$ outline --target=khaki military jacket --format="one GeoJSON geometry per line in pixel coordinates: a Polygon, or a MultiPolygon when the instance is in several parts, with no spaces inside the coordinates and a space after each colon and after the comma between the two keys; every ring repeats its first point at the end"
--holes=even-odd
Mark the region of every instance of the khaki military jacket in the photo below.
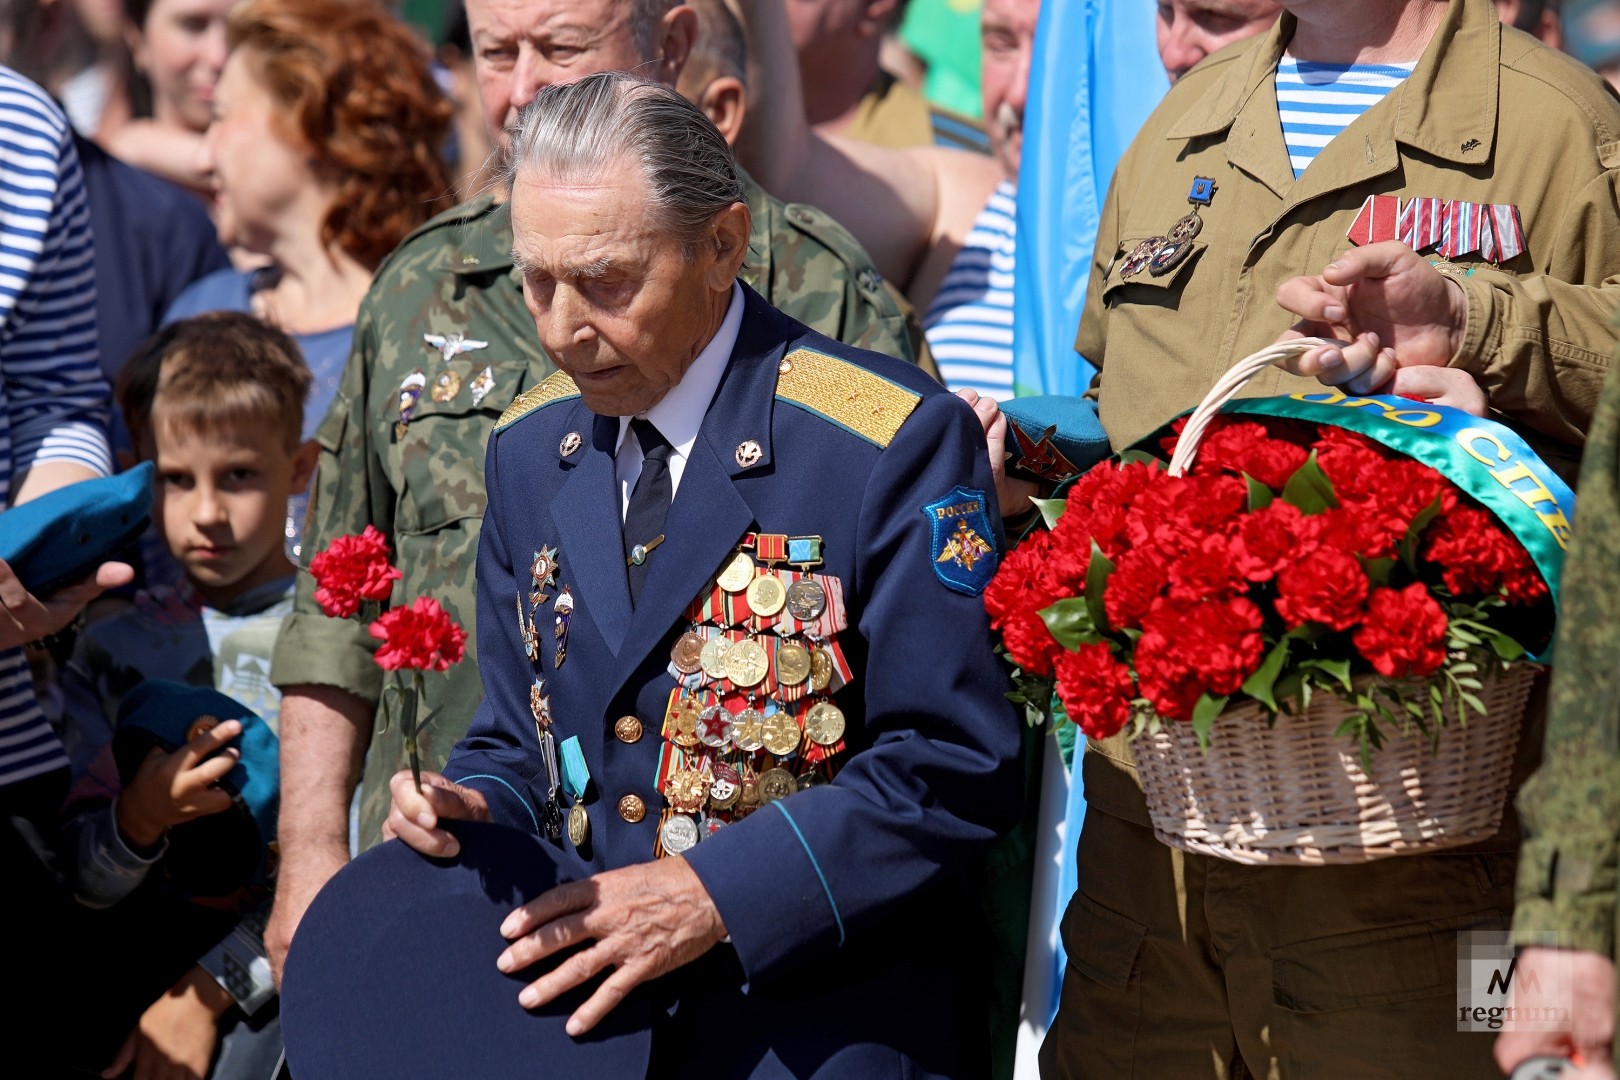
{"type": "MultiPolygon", "coordinates": [[[[1574,459],[1584,439],[1616,341],[1609,319],[1620,298],[1620,207],[1616,197],[1620,104],[1595,74],[1519,32],[1501,27],[1491,0],[1452,0],[1443,24],[1409,78],[1328,144],[1299,180],[1294,180],[1278,117],[1273,75],[1295,25],[1286,13],[1270,33],[1213,55],[1181,79],[1148,121],[1120,163],[1103,210],[1076,350],[1097,365],[1100,417],[1116,449],[1126,446],[1197,403],[1228,366],[1277,339],[1295,320],[1274,302],[1277,286],[1296,275],[1317,274],[1350,245],[1347,233],[1367,197],[1376,194],[1515,204],[1522,218],[1525,251],[1496,268],[1475,253],[1447,266],[1468,296],[1466,342],[1450,362],[1473,373],[1498,413],[1530,436],[1547,457],[1574,459]],[[1190,255],[1169,273],[1124,275],[1126,256],[1145,238],[1163,234],[1190,209],[1188,193],[1196,176],[1216,181],[1190,255]]],[[[1148,823],[1125,739],[1090,744],[1085,771],[1088,801],[1115,815],[1148,823]]],[[[1296,392],[1317,383],[1269,371],[1250,382],[1247,394],[1265,396],[1296,392]]]]}
{"type": "MultiPolygon", "coordinates": [[[[468,658],[445,674],[427,675],[421,715],[439,711],[420,737],[424,766],[439,770],[468,725],[482,693],[476,662],[474,571],[486,496],[483,472],[487,440],[500,415],[519,393],[556,370],[539,345],[512,261],[511,209],[487,196],[441,214],[409,236],[381,267],[356,320],[353,349],[336,397],[316,436],[321,451],[295,605],[276,644],[271,677],[276,686],[331,685],[380,705],[366,772],[361,834],[367,844],[376,841],[388,807],[387,778],[407,764],[392,693],[384,697],[384,674],[371,659],[375,644],[363,621],[326,618],[317,605],[306,560],[336,538],[374,526],[387,537],[404,578],[395,586],[395,603],[433,596],[469,631],[468,658]],[[406,424],[400,425],[400,387],[417,371],[427,382],[406,424]],[[465,339],[451,356],[424,338],[458,334],[465,339]]],[[[792,317],[844,342],[914,361],[910,323],[861,247],[844,229],[813,207],[782,204],[745,179],[754,226],[743,280],[792,317]]]]}

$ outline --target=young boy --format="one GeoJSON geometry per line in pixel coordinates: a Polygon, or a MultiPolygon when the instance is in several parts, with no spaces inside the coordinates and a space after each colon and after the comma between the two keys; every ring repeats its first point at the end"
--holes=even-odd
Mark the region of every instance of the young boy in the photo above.
{"type": "MultiPolygon", "coordinates": [[[[160,586],[137,594],[133,607],[86,627],[61,678],[65,709],[62,733],[77,777],[67,832],[77,837],[75,893],[86,907],[108,908],[134,893],[161,856],[169,827],[228,808],[230,798],[211,786],[235,765],[234,751],[216,752],[241,729],[229,720],[170,754],[154,749],[122,791],[109,747],[123,695],[146,679],[169,679],[217,689],[246,705],[275,729],[280,696],[268,680],[271,650],[281,622],[291,607],[295,569],[284,552],[288,497],[308,487],[317,447],[300,439],[304,405],[312,376],[290,337],[245,313],[214,313],[172,324],[147,341],[122,372],[115,394],[140,456],[156,463],[153,517],[158,535],[185,575],[177,587],[160,586]]],[[[270,996],[267,966],[252,962],[262,951],[251,913],[222,945],[238,965],[259,969],[262,977],[227,993],[218,948],[146,1010],[129,1050],[208,1070],[220,1016],[234,1003],[250,1014],[270,996]]]]}

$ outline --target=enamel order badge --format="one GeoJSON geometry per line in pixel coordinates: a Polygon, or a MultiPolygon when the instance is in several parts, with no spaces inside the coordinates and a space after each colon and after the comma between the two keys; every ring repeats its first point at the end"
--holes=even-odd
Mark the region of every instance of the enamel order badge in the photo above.
{"type": "Polygon", "coordinates": [[[922,508],[931,528],[931,558],[934,573],[947,588],[966,595],[978,595],[989,583],[999,562],[996,533],[988,512],[985,492],[958,486],[945,497],[922,508]]]}

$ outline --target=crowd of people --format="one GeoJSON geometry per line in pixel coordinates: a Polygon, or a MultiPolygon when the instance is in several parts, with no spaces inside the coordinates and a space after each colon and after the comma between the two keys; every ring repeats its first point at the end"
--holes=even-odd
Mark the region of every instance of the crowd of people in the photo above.
{"type": "MultiPolygon", "coordinates": [[[[1004,462],[1020,446],[1000,406],[1014,396],[1020,184],[1033,70],[1110,42],[1052,42],[1040,0],[332,0],[0,0],[0,507],[76,490],[100,507],[107,477],[151,475],[151,527],[120,554],[46,587],[0,562],[0,903],[17,1000],[6,1021],[48,1075],[246,1080],[355,1075],[501,1075],[542,1060],[612,1076],[1491,1077],[1562,1060],[1565,1080],[1614,1077],[1620,732],[1615,703],[1620,382],[1609,378],[1619,297],[1620,19],[1614,0],[1104,0],[1155,39],[1169,90],[1111,172],[1095,236],[1039,239],[1093,251],[1068,362],[1096,375],[1075,409],[1119,452],[1192,407],[1231,364],[1283,337],[1325,338],[1249,384],[1262,397],[1313,386],[1418,399],[1508,423],[1581,495],[1555,656],[1532,701],[1499,834],[1467,847],[1326,867],[1245,865],[1168,846],[1153,833],[1128,734],[1086,741],[1072,768],[1087,807],[1060,937],[1067,959],[1055,1015],[1018,997],[1032,860],[1039,755],[1058,751],[1017,716],[980,593],[1051,485],[1004,462]],[[329,882],[365,880],[366,852],[491,859],[469,821],[495,821],[539,840],[501,853],[550,868],[477,964],[516,976],[509,997],[535,1013],[574,1002],[532,1048],[479,1040],[425,1050],[404,1031],[367,1042],[368,972],[297,951],[329,882]],[[1457,1025],[1458,934],[1511,927],[1526,960],[1554,954],[1572,971],[1571,1026],[1487,1037],[1457,1025]],[[466,630],[466,659],[412,683],[380,661],[375,617],[421,599],[466,630]],[[1507,241],[1446,248],[1354,221],[1384,196],[1479,208],[1507,241]],[[395,569],[358,617],[336,617],[312,559],[358,536],[379,536],[395,569]],[[287,1060],[278,994],[290,961],[302,994],[345,1001],[287,1060]],[[1047,1029],[1037,1062],[1015,1052],[1019,1021],[1047,1029]],[[758,675],[727,674],[726,651],[759,654],[758,675]],[[632,1014],[632,1035],[584,1037],[632,1014]],[[787,719],[793,746],[765,745],[787,719]]],[[[424,956],[417,991],[454,965],[424,956]]],[[[412,992],[390,974],[378,1011],[412,992]]],[[[1045,102],[1078,125],[1086,102],[1045,102]]]]}

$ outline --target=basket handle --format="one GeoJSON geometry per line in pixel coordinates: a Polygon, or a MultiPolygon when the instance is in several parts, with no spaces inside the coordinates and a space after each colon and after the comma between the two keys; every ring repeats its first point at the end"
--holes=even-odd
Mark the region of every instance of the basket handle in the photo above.
{"type": "Polygon", "coordinates": [[[1220,378],[1190,415],[1168,467],[1170,476],[1182,476],[1191,466],[1199,445],[1210,423],[1222,407],[1235,397],[1254,375],[1266,368],[1319,347],[1343,344],[1316,337],[1303,337],[1273,344],[1237,362],[1220,378]]]}

